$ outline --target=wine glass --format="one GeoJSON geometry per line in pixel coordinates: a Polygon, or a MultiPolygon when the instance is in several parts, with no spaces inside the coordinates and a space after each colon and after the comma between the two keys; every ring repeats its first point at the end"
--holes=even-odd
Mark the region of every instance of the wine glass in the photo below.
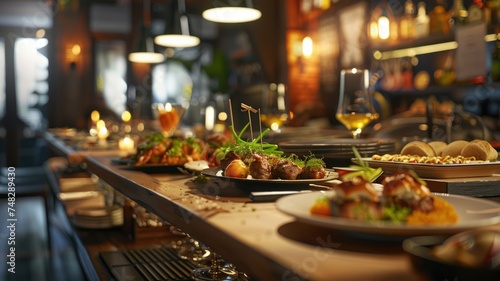
{"type": "Polygon", "coordinates": [[[370,80],[369,71],[366,69],[359,69],[353,68],[353,69],[341,71],[340,84],[339,100],[336,114],[336,118],[348,129],[351,130],[354,139],[358,139],[363,129],[371,122],[379,118],[379,114],[374,110],[372,93],[370,85],[370,80]]]}
{"type": "Polygon", "coordinates": [[[188,107],[188,103],[183,104],[167,102],[165,103],[157,103],[153,104],[153,111],[157,120],[159,122],[162,133],[166,138],[172,136],[179,126],[184,115],[188,107]]]}
{"type": "Polygon", "coordinates": [[[213,251],[210,252],[212,253],[211,264],[207,267],[194,269],[191,274],[191,276],[194,280],[205,281],[223,281],[238,280],[239,272],[231,264],[226,262],[217,254],[213,251]]]}
{"type": "Polygon", "coordinates": [[[281,83],[272,83],[268,85],[267,89],[264,89],[262,99],[261,118],[261,122],[266,126],[272,130],[276,132],[280,132],[281,128],[288,121],[289,115],[287,110],[286,93],[286,89],[285,84],[281,83]]]}
{"type": "Polygon", "coordinates": [[[193,261],[199,263],[203,263],[210,258],[211,253],[209,249],[197,240],[192,237],[178,228],[170,225],[169,230],[172,234],[183,236],[183,238],[172,242],[171,244],[172,248],[176,250],[180,258],[193,261]]]}

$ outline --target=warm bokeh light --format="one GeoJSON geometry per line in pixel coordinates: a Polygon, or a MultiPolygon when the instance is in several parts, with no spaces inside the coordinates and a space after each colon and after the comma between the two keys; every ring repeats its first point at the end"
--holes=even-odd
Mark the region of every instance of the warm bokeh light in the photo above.
{"type": "Polygon", "coordinates": [[[220,112],[218,115],[218,120],[222,121],[226,121],[228,117],[227,113],[225,112],[220,112]]]}
{"type": "Polygon", "coordinates": [[[213,106],[207,106],[205,110],[205,126],[206,130],[210,131],[213,130],[215,123],[214,119],[215,117],[215,110],[213,106]]]}
{"type": "Polygon", "coordinates": [[[130,121],[132,117],[130,112],[129,111],[125,111],[121,114],[121,118],[123,122],[128,122],[130,121]]]}
{"type": "Polygon", "coordinates": [[[302,53],[304,57],[311,57],[313,52],[313,42],[311,38],[309,37],[305,37],[302,42],[302,53]]]}
{"type": "Polygon", "coordinates": [[[135,142],[128,134],[121,139],[119,141],[118,146],[120,150],[125,152],[132,153],[135,149],[135,142]]]}
{"type": "Polygon", "coordinates": [[[90,116],[91,120],[95,123],[100,120],[100,114],[97,110],[93,110],[95,111],[92,111],[90,116]]]}
{"type": "Polygon", "coordinates": [[[383,40],[385,40],[389,38],[390,34],[390,23],[389,18],[385,16],[381,16],[378,20],[378,28],[379,38],[383,40]]]}
{"type": "Polygon", "coordinates": [[[75,56],[76,56],[80,55],[81,51],[81,48],[79,44],[74,44],[71,49],[72,54],[75,56]]]}

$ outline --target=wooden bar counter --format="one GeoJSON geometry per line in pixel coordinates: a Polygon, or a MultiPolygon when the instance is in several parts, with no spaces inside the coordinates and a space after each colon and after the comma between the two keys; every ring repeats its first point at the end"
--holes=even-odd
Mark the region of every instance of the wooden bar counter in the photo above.
{"type": "MultiPolygon", "coordinates": [[[[255,280],[424,280],[428,279],[412,267],[409,256],[402,250],[401,241],[351,234],[298,222],[294,218],[279,211],[274,202],[252,202],[248,196],[250,191],[263,188],[263,186],[241,185],[235,181],[221,180],[198,181],[196,177],[176,171],[157,173],[148,173],[126,166],[116,165],[113,160],[116,156],[88,154],[83,157],[89,172],[94,174],[124,195],[200,241],[255,280]]],[[[500,229],[498,224],[494,229],[500,229]]]]}
{"type": "Polygon", "coordinates": [[[86,157],[88,170],[100,177],[126,196],[203,242],[236,266],[240,270],[257,280],[419,280],[418,275],[412,269],[409,259],[401,249],[401,244],[355,238],[336,231],[321,228],[296,222],[293,218],[278,211],[273,203],[252,203],[248,197],[247,190],[236,187],[231,184],[197,183],[193,182],[193,178],[182,174],[148,174],[138,171],[133,171],[111,164],[112,157],[86,157]]]}

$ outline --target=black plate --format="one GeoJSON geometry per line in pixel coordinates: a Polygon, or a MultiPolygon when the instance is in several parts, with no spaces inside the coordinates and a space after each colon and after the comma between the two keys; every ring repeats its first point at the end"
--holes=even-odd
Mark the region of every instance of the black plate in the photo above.
{"type": "Polygon", "coordinates": [[[111,164],[116,165],[130,165],[134,163],[134,161],[132,159],[128,158],[119,157],[115,157],[111,159],[111,164]]]}
{"type": "Polygon", "coordinates": [[[304,184],[319,183],[331,180],[338,178],[338,173],[330,169],[326,169],[327,175],[322,179],[298,179],[294,180],[272,179],[264,179],[242,178],[234,178],[223,176],[220,167],[214,168],[209,168],[202,171],[201,174],[207,176],[225,180],[250,184],[261,183],[270,184],[291,185],[304,184]]]}
{"type": "Polygon", "coordinates": [[[404,240],[403,244],[403,248],[410,256],[411,262],[415,269],[426,274],[429,279],[433,281],[454,280],[469,280],[473,281],[480,280],[493,280],[497,281],[500,280],[500,269],[492,270],[461,266],[454,264],[447,263],[433,256],[431,253],[432,248],[443,243],[448,237],[446,236],[419,236],[404,240]]]}

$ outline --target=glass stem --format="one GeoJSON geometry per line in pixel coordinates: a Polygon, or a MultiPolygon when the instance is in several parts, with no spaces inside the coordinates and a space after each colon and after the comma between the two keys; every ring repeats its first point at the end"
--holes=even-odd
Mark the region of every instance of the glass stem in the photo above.
{"type": "Polygon", "coordinates": [[[359,139],[360,137],[361,130],[357,129],[352,131],[353,139],[359,139]]]}
{"type": "Polygon", "coordinates": [[[218,261],[218,257],[216,253],[214,251],[212,254],[212,259],[210,267],[209,272],[211,276],[216,277],[220,275],[221,274],[218,261]]]}

